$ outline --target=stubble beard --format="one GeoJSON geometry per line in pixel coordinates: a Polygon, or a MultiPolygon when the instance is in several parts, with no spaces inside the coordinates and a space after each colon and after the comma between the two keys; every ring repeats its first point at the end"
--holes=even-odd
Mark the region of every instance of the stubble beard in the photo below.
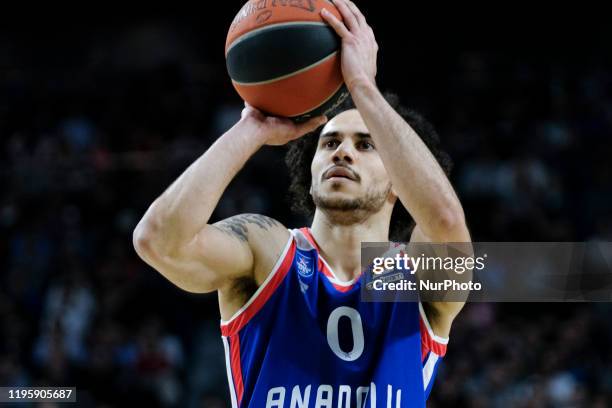
{"type": "Polygon", "coordinates": [[[370,189],[363,197],[349,198],[332,198],[324,195],[320,195],[317,190],[313,190],[313,200],[316,208],[326,213],[329,219],[333,222],[340,225],[349,225],[357,223],[361,223],[371,215],[380,211],[388,198],[392,186],[389,182],[384,189],[370,189]]]}

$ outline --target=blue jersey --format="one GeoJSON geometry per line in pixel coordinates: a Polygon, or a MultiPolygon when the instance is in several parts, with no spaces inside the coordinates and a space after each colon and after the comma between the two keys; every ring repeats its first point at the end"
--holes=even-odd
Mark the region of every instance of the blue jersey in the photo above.
{"type": "Polygon", "coordinates": [[[446,351],[447,339],[435,336],[419,302],[362,302],[360,294],[361,279],[348,282],[338,280],[326,261],[321,257],[317,245],[308,228],[290,230],[291,235],[279,259],[270,274],[248,302],[229,321],[221,321],[222,338],[225,349],[232,407],[283,408],[330,407],[362,407],[377,408],[424,407],[439,363],[446,351]]]}

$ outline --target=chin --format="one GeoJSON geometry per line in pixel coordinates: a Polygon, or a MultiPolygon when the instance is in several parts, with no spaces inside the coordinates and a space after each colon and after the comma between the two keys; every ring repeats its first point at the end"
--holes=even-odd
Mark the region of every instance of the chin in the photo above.
{"type": "Polygon", "coordinates": [[[360,199],[361,197],[355,194],[343,191],[323,191],[319,198],[329,204],[337,204],[355,201],[360,199]]]}
{"type": "Polygon", "coordinates": [[[355,199],[359,197],[359,196],[345,187],[341,188],[336,188],[332,187],[327,189],[323,189],[322,193],[323,193],[324,197],[329,198],[355,199]]]}
{"type": "Polygon", "coordinates": [[[323,191],[344,191],[353,190],[358,186],[354,182],[346,180],[335,180],[333,181],[326,181],[322,187],[323,191]]]}

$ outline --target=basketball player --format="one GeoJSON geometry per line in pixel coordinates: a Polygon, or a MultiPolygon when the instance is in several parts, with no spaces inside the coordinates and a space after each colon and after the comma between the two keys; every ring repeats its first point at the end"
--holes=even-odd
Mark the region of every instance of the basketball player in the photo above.
{"type": "MultiPolygon", "coordinates": [[[[344,110],[327,122],[323,116],[299,125],[284,119],[269,117],[247,105],[238,123],[224,134],[152,204],[134,232],[134,244],[139,256],[177,286],[192,293],[218,292],[232,407],[424,407],[440,359],[445,355],[451,324],[463,305],[459,302],[391,303],[360,301],[360,242],[388,242],[391,218],[395,205],[404,207],[415,221],[410,240],[424,242],[469,242],[470,238],[460,203],[441,166],[413,127],[389,104],[375,84],[377,47],[373,32],[356,6],[348,0],[335,0],[345,22],[341,22],[326,12],[322,15],[342,39],[342,68],[344,79],[356,109],[344,110]],[[208,221],[227,186],[247,161],[263,145],[284,145],[310,132],[316,133],[314,152],[308,163],[311,180],[307,190],[315,208],[312,226],[289,230],[271,217],[253,214],[238,215],[211,225],[208,221]]],[[[299,161],[294,148],[290,161],[299,161]]]]}

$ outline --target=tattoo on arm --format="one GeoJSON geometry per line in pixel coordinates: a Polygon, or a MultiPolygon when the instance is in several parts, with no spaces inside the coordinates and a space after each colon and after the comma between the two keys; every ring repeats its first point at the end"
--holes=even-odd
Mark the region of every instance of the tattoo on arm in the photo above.
{"type": "Polygon", "coordinates": [[[269,217],[257,214],[241,214],[227,219],[214,224],[218,229],[243,241],[246,242],[247,238],[249,225],[254,225],[262,229],[267,230],[275,226],[280,226],[281,224],[277,221],[269,217]]]}

